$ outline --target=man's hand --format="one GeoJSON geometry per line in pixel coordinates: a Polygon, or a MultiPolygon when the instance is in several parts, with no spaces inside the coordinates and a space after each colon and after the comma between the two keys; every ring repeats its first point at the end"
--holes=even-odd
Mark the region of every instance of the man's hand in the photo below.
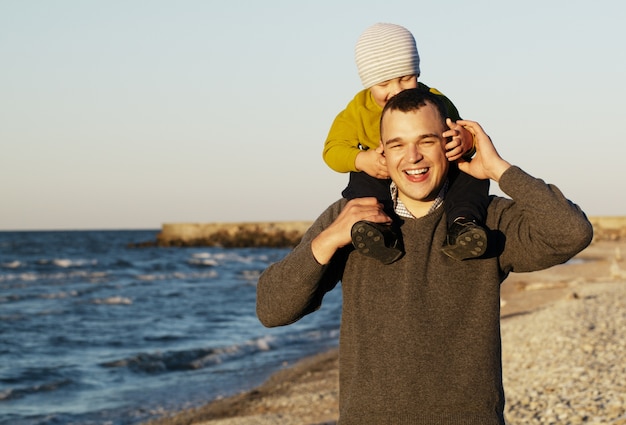
{"type": "Polygon", "coordinates": [[[358,170],[364,172],[373,177],[380,179],[385,179],[390,178],[386,164],[385,158],[382,153],[382,147],[379,146],[377,149],[371,149],[360,152],[357,156],[355,161],[355,165],[358,170]]]}
{"type": "Polygon", "coordinates": [[[383,210],[382,204],[374,197],[369,197],[365,198],[358,198],[350,200],[332,224],[319,234],[311,243],[311,248],[314,256],[320,264],[327,264],[338,249],[351,243],[351,230],[353,225],[358,221],[365,220],[380,223],[391,223],[391,219],[383,210]]]}
{"type": "Polygon", "coordinates": [[[458,161],[458,166],[460,170],[479,179],[490,179],[498,182],[503,173],[512,165],[501,158],[489,136],[488,136],[477,122],[465,120],[460,120],[456,122],[471,133],[476,143],[476,154],[470,162],[463,160],[458,161]]]}
{"type": "Polygon", "coordinates": [[[460,159],[474,147],[474,141],[471,133],[457,122],[453,122],[450,118],[445,119],[449,129],[441,135],[445,138],[451,138],[451,140],[445,144],[446,156],[449,161],[455,161],[460,159]]]}

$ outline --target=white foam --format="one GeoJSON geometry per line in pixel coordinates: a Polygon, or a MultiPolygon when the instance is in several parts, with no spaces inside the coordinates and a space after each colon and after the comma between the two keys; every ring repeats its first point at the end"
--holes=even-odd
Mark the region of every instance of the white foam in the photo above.
{"type": "Polygon", "coordinates": [[[216,260],[209,258],[192,258],[188,260],[189,264],[197,266],[202,266],[213,267],[218,265],[219,264],[216,260]]]}
{"type": "Polygon", "coordinates": [[[129,298],[120,296],[115,296],[111,297],[98,299],[94,299],[92,302],[95,304],[112,305],[131,305],[133,301],[129,298]]]}
{"type": "Polygon", "coordinates": [[[179,279],[183,280],[188,279],[200,279],[215,278],[219,275],[216,270],[211,269],[211,270],[203,272],[195,273],[185,273],[177,272],[166,274],[141,274],[136,276],[136,279],[143,281],[155,281],[175,279],[179,279]]]}
{"type": "Polygon", "coordinates": [[[51,262],[55,265],[59,267],[65,268],[69,267],[73,264],[71,260],[67,259],[55,259],[51,262]]]}
{"type": "Polygon", "coordinates": [[[256,344],[257,348],[261,351],[268,351],[271,349],[270,342],[272,342],[275,338],[269,336],[265,336],[260,338],[256,340],[256,344]]]}

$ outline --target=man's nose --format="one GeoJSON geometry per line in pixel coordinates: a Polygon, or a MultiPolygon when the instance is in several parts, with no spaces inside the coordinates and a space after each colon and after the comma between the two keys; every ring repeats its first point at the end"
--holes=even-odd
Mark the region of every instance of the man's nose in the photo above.
{"type": "Polygon", "coordinates": [[[416,163],[420,161],[423,157],[417,145],[418,144],[410,144],[407,148],[407,160],[411,163],[416,163]]]}

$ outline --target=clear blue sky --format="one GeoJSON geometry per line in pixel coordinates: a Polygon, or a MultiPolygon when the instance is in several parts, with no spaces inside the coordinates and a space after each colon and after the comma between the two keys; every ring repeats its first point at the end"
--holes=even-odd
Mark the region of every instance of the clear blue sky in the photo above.
{"type": "Polygon", "coordinates": [[[415,34],[421,58],[421,81],[448,94],[465,118],[479,121],[492,137],[503,158],[556,185],[591,215],[626,215],[626,196],[622,187],[625,180],[626,128],[624,119],[626,95],[626,3],[620,0],[426,1],[175,0],[0,0],[0,230],[159,228],[163,222],[197,222],[311,220],[340,195],[348,177],[329,170],[321,158],[322,146],[332,119],[361,88],[353,58],[353,45],[363,29],[376,22],[401,23],[415,34]]]}

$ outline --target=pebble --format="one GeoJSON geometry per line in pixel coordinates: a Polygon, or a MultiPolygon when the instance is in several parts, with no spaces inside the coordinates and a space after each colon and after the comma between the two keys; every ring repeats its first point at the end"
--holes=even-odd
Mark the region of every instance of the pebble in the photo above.
{"type": "Polygon", "coordinates": [[[575,287],[575,294],[545,309],[531,314],[512,317],[503,321],[501,327],[503,350],[503,375],[506,398],[505,417],[507,425],[548,424],[552,425],[583,424],[626,425],[626,283],[622,282],[589,283],[575,287]]]}

